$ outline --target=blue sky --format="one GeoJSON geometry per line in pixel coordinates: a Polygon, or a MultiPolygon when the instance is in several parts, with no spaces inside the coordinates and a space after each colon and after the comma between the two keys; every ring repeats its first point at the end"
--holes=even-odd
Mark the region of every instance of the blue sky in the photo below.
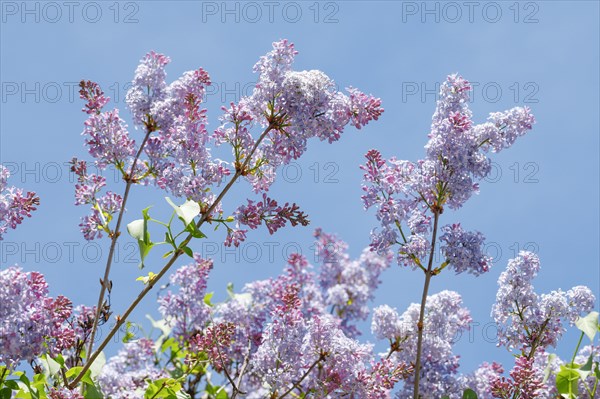
{"type": "MultiPolygon", "coordinates": [[[[286,252],[299,249],[311,258],[312,230],[318,226],[346,240],[354,257],[369,243],[369,231],[377,225],[373,214],[362,210],[359,165],[368,149],[379,148],[385,156],[414,160],[421,158],[435,104],[436,84],[455,71],[476,84],[471,105],[476,123],[485,120],[488,113],[528,104],[538,120],[532,132],[510,149],[495,156],[493,176],[481,184],[481,192],[456,213],[444,212],[443,223],[460,221],[465,227],[485,233],[496,262],[491,272],[481,277],[444,274],[432,281],[431,293],[451,288],[460,292],[476,323],[471,334],[462,336],[456,347],[466,371],[483,362],[497,359],[510,363],[509,354],[493,345],[493,329],[486,329],[499,275],[518,249],[534,249],[539,252],[543,267],[535,283],[539,293],[586,283],[599,296],[599,55],[598,1],[471,2],[350,1],[346,2],[240,2],[160,1],[47,3],[2,1],[0,160],[13,171],[12,184],[38,192],[43,203],[33,218],[6,236],[0,247],[1,267],[17,263],[27,270],[39,270],[47,276],[53,294],[66,294],[76,303],[95,304],[108,241],[86,244],[78,230],[79,219],[88,210],[72,206],[74,186],[64,164],[74,156],[87,157],[80,134],[84,118],[74,85],[83,78],[98,81],[127,119],[123,98],[138,61],[149,49],[165,53],[173,59],[167,70],[169,81],[192,69],[203,67],[210,73],[215,87],[206,98],[211,128],[216,128],[221,105],[237,100],[255,79],[251,68],[260,55],[268,52],[274,40],[288,38],[298,49],[296,69],[322,69],[342,88],[351,85],[382,98],[386,112],[380,120],[359,131],[348,129],[340,142],[330,145],[314,141],[301,161],[287,168],[272,189],[273,196],[282,201],[295,201],[310,215],[311,227],[286,229],[271,237],[265,231],[251,232],[248,243],[236,253],[225,252],[221,246],[222,232],[212,233],[205,242],[196,242],[194,249],[215,254],[215,267],[209,287],[222,300],[229,280],[239,289],[245,282],[276,275],[284,265],[286,252]]],[[[374,305],[388,303],[401,311],[420,298],[423,275],[395,265],[384,274],[374,305]]],[[[114,268],[113,311],[118,314],[141,288],[135,248],[125,235],[119,246],[119,260],[114,268]]],[[[125,221],[137,219],[142,208],[154,204],[152,215],[166,216],[169,208],[162,193],[151,188],[134,188],[125,221]]],[[[240,182],[224,205],[230,210],[250,193],[247,185],[240,182]]],[[[146,312],[156,316],[155,293],[148,296],[132,319],[142,321],[146,312]]],[[[574,334],[569,334],[558,351],[564,356],[576,345],[574,334]]],[[[148,265],[150,271],[159,269],[158,256],[148,265]]],[[[367,340],[369,320],[364,326],[367,340]]]]}

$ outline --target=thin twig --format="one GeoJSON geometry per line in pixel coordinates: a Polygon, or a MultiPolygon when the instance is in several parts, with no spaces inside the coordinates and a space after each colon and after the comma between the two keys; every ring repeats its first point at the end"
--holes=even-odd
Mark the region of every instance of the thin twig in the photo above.
{"type": "Polygon", "coordinates": [[[299,387],[299,386],[302,382],[318,364],[319,363],[325,359],[325,355],[321,354],[319,358],[313,363],[300,379],[290,388],[280,396],[279,395],[278,399],[282,399],[283,398],[292,392],[294,389],[299,387]]]}
{"type": "Polygon", "coordinates": [[[438,225],[439,215],[439,210],[434,207],[434,222],[431,245],[429,260],[427,269],[425,273],[425,279],[420,309],[419,320],[417,326],[418,332],[417,353],[414,371],[415,375],[414,382],[414,399],[419,399],[419,388],[421,361],[423,340],[424,318],[425,308],[431,277],[433,276],[432,269],[438,225]]]}
{"type": "Polygon", "coordinates": [[[251,342],[249,338],[248,343],[248,351],[245,357],[240,371],[238,376],[237,383],[236,385],[238,389],[233,391],[231,398],[231,399],[235,399],[238,393],[243,393],[240,388],[243,376],[249,363],[250,354],[251,346],[251,342]]]}

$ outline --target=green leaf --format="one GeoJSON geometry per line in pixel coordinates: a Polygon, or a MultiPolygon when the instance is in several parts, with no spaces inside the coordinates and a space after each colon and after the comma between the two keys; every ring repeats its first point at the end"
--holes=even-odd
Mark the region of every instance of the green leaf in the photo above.
{"type": "Polygon", "coordinates": [[[60,364],[60,366],[64,366],[65,362],[65,361],[62,355],[60,354],[58,354],[54,360],[60,364]]]}
{"type": "Polygon", "coordinates": [[[462,397],[464,399],[477,399],[477,395],[474,390],[469,389],[465,389],[465,390],[462,397]]]}
{"type": "Polygon", "coordinates": [[[85,388],[84,398],[87,399],[102,399],[104,398],[98,387],[94,384],[87,384],[86,383],[85,388]]]}
{"type": "Polygon", "coordinates": [[[144,285],[146,285],[150,282],[155,279],[157,275],[153,272],[149,271],[147,276],[141,276],[137,278],[136,277],[136,281],[142,281],[144,285]]]}
{"type": "Polygon", "coordinates": [[[165,197],[166,201],[172,206],[179,218],[183,221],[185,226],[187,226],[192,222],[194,218],[200,214],[200,207],[197,202],[189,200],[180,206],[175,205],[169,197],[165,197]]]}
{"type": "Polygon", "coordinates": [[[226,287],[227,292],[230,298],[233,298],[235,295],[233,282],[229,282],[226,287]]]}
{"type": "Polygon", "coordinates": [[[122,341],[123,343],[127,343],[129,342],[133,339],[135,338],[135,334],[132,332],[131,331],[131,327],[134,325],[129,321],[127,321],[125,325],[126,327],[126,329],[124,337],[123,336],[122,341]]]}
{"type": "Polygon", "coordinates": [[[213,305],[211,302],[211,300],[214,294],[214,292],[210,292],[210,293],[205,294],[204,299],[203,298],[204,303],[210,307],[214,306],[213,305]]]}
{"type": "Polygon", "coordinates": [[[551,367],[554,360],[557,356],[556,354],[550,353],[548,357],[547,364],[544,370],[544,377],[542,382],[545,383],[547,382],[552,372],[552,367],[551,367]]]}
{"type": "Polygon", "coordinates": [[[45,355],[40,358],[40,360],[44,369],[44,374],[47,376],[53,376],[57,374],[60,370],[61,368],[61,364],[60,364],[49,356],[45,355]]]}
{"type": "Polygon", "coordinates": [[[172,353],[177,355],[181,352],[182,352],[178,343],[174,338],[169,338],[162,344],[161,348],[161,352],[165,352],[170,349],[172,353]]]}
{"type": "Polygon", "coordinates": [[[156,398],[177,399],[176,392],[181,391],[181,384],[172,378],[164,378],[149,383],[148,387],[144,394],[144,399],[156,398]]]}
{"type": "Polygon", "coordinates": [[[127,225],[127,230],[130,235],[137,240],[143,240],[144,238],[144,227],[145,223],[146,223],[144,219],[139,219],[131,222],[127,225]]]}
{"type": "Polygon", "coordinates": [[[104,352],[100,352],[100,353],[96,358],[92,364],[89,369],[90,371],[90,375],[92,379],[96,378],[100,373],[102,369],[106,362],[106,358],[104,352]]]}
{"type": "Polygon", "coordinates": [[[4,380],[4,385],[12,390],[18,390],[19,388],[19,387],[18,383],[14,380],[6,380],[5,382],[4,380]]]}
{"type": "Polygon", "coordinates": [[[169,257],[173,252],[174,251],[169,251],[162,256],[163,259],[169,257]]]}
{"type": "Polygon", "coordinates": [[[199,230],[195,223],[195,222],[192,221],[191,223],[186,226],[185,230],[191,234],[193,238],[204,238],[207,236],[199,230]]]}
{"type": "Polygon", "coordinates": [[[154,243],[152,243],[148,229],[148,222],[150,218],[148,213],[150,206],[142,210],[143,219],[135,220],[127,225],[128,232],[131,236],[137,240],[139,248],[141,262],[140,264],[140,268],[144,268],[144,260],[147,256],[154,245],[154,243]]]}
{"type": "Polygon", "coordinates": [[[0,399],[11,399],[12,395],[12,389],[11,389],[7,387],[0,389],[0,399]]]}
{"type": "Polygon", "coordinates": [[[20,374],[19,376],[19,380],[24,383],[27,387],[30,387],[30,382],[25,373],[14,373],[16,374],[20,374]]]}
{"type": "Polygon", "coordinates": [[[189,257],[193,258],[193,251],[188,247],[186,246],[181,249],[185,252],[183,253],[187,254],[189,257]]]}
{"type": "Polygon", "coordinates": [[[227,399],[229,398],[227,392],[221,386],[221,388],[218,392],[215,398],[216,399],[227,399]]]}
{"type": "MultiPolygon", "coordinates": [[[[74,379],[83,369],[83,367],[79,366],[78,367],[74,367],[70,369],[66,372],[66,377],[69,379],[74,379]]],[[[91,372],[88,368],[81,380],[81,382],[86,383],[84,384],[94,385],[94,383],[90,376],[91,372]]]]}
{"type": "Polygon", "coordinates": [[[564,398],[573,399],[577,398],[578,387],[577,383],[580,377],[578,371],[564,366],[561,366],[560,372],[556,376],[556,385],[558,393],[564,398]]]}
{"type": "Polygon", "coordinates": [[[578,329],[585,333],[592,342],[596,334],[600,330],[599,319],[599,313],[595,311],[591,311],[587,316],[578,319],[575,323],[578,329]]]}

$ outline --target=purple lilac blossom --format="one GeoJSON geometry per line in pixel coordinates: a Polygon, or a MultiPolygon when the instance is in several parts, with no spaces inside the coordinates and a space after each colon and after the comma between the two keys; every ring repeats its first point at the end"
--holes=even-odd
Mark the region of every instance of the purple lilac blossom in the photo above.
{"type": "MultiPolygon", "coordinates": [[[[468,107],[470,83],[458,75],[450,75],[440,88],[440,95],[432,120],[425,158],[416,162],[402,161],[392,158],[386,161],[377,150],[370,150],[366,155],[367,163],[360,168],[364,170],[363,199],[365,209],[376,207],[376,216],[381,225],[380,229],[372,232],[372,249],[380,252],[398,244],[398,263],[416,268],[421,264],[430,244],[426,235],[431,228],[431,217],[427,215],[428,211],[441,213],[445,205],[458,210],[479,188],[477,183],[490,173],[490,160],[486,154],[490,151],[497,152],[512,145],[518,137],[530,130],[535,121],[528,108],[517,107],[502,113],[491,113],[488,122],[475,126],[471,120],[472,114],[468,107]]],[[[453,238],[453,246],[447,245],[455,272],[467,271],[476,274],[489,270],[489,263],[477,248],[483,239],[476,233],[464,233],[457,237],[448,231],[447,239],[453,238]],[[469,252],[469,260],[458,260],[457,252],[469,252]]]]}
{"type": "Polygon", "coordinates": [[[19,267],[10,267],[0,271],[0,364],[5,364],[9,369],[13,369],[22,361],[31,361],[37,357],[49,351],[57,353],[73,345],[75,336],[73,330],[66,322],[71,315],[72,305],[68,299],[62,296],[55,298],[48,297],[48,287],[43,275],[37,272],[23,272],[19,267]]]}
{"type": "Polygon", "coordinates": [[[166,87],[165,81],[166,77],[165,66],[170,62],[170,58],[162,54],[151,51],[141,60],[139,65],[136,70],[132,85],[126,96],[126,101],[129,108],[133,115],[136,125],[141,126],[147,119],[147,115],[155,102],[159,101],[163,98],[166,87]]]}
{"type": "Polygon", "coordinates": [[[150,340],[143,338],[137,341],[126,343],[116,356],[111,357],[104,366],[99,374],[98,379],[102,392],[105,396],[114,399],[134,399],[143,397],[148,385],[148,380],[154,380],[168,376],[167,372],[159,368],[155,361],[155,354],[153,348],[154,343],[150,340]]]}
{"type": "Polygon", "coordinates": [[[460,224],[453,224],[442,227],[443,234],[440,238],[442,244],[441,249],[450,267],[458,274],[466,271],[475,275],[479,275],[488,271],[492,264],[492,259],[484,253],[483,248],[485,239],[482,233],[478,232],[471,232],[463,230],[460,224]]]}
{"type": "Polygon", "coordinates": [[[568,320],[572,325],[579,315],[590,311],[593,307],[595,297],[587,287],[577,286],[566,292],[559,290],[546,294],[539,295],[535,293],[532,282],[540,268],[539,258],[536,254],[522,250],[517,258],[509,260],[507,268],[500,276],[498,282],[499,287],[496,298],[496,302],[492,309],[492,316],[499,325],[498,344],[505,346],[510,349],[522,347],[526,351],[555,346],[565,330],[562,320],[568,320]]]}
{"type": "MultiPolygon", "coordinates": [[[[458,373],[459,363],[459,357],[452,352],[452,345],[454,340],[470,327],[471,318],[468,310],[462,306],[462,299],[458,293],[451,291],[443,291],[428,297],[425,313],[423,341],[423,362],[420,373],[423,377],[420,381],[420,390],[425,398],[441,397],[447,395],[452,399],[462,397],[463,381],[458,373]]],[[[398,346],[391,356],[396,363],[411,364],[416,357],[417,337],[417,324],[419,316],[420,304],[413,303],[399,318],[393,309],[379,308],[375,313],[372,325],[372,331],[379,337],[384,337],[390,339],[399,338],[398,346]],[[386,319],[391,316],[391,320],[386,319]]],[[[397,399],[411,398],[414,376],[410,374],[406,379],[401,390],[396,395],[397,399]]]]}
{"type": "Polygon", "coordinates": [[[299,158],[305,151],[308,138],[317,137],[330,143],[340,139],[345,126],[350,123],[359,129],[372,120],[377,120],[383,111],[380,100],[352,88],[348,89],[349,95],[336,91],[334,82],[321,71],[293,71],[292,66],[297,52],[292,44],[285,40],[273,43],[273,50],[259,60],[253,69],[259,75],[254,91],[250,96],[242,98],[237,107],[232,106],[221,120],[225,123],[214,133],[218,140],[232,142],[236,159],[240,159],[239,151],[248,151],[254,140],[247,135],[253,126],[260,126],[264,129],[270,126],[271,130],[258,149],[252,160],[250,169],[255,171],[259,166],[261,170],[246,176],[256,191],[266,191],[273,181],[277,167],[299,158]],[[280,123],[274,123],[273,117],[279,118],[280,123]]]}
{"type": "Polygon", "coordinates": [[[204,297],[206,293],[207,280],[213,264],[211,260],[202,259],[199,254],[194,254],[194,263],[181,267],[171,276],[170,281],[172,286],[178,286],[179,290],[174,293],[170,291],[159,298],[159,311],[173,330],[173,334],[179,339],[187,339],[204,329],[211,315],[211,309],[204,301],[204,297]]]}
{"type": "Polygon", "coordinates": [[[378,255],[366,249],[361,255],[359,259],[351,260],[347,252],[348,245],[334,235],[323,233],[321,229],[317,229],[314,234],[317,241],[317,256],[322,261],[319,279],[323,294],[325,306],[337,315],[342,320],[341,327],[344,332],[352,338],[360,334],[358,329],[353,323],[357,321],[366,320],[369,314],[368,302],[374,298],[374,293],[380,283],[379,276],[391,263],[391,254],[378,255]]]}

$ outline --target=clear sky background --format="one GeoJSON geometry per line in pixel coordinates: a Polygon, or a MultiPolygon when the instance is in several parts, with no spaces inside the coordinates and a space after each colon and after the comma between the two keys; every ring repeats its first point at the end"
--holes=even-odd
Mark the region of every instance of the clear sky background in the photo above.
{"type": "MultiPolygon", "coordinates": [[[[285,264],[286,253],[300,250],[312,259],[312,231],[316,226],[338,234],[350,244],[350,254],[355,258],[369,242],[369,231],[378,224],[372,212],[364,212],[360,198],[362,174],[358,167],[368,149],[379,148],[386,157],[415,160],[423,156],[438,86],[448,74],[458,72],[475,85],[471,106],[477,123],[485,120],[489,112],[500,111],[519,105],[530,105],[538,121],[533,130],[512,148],[495,156],[492,176],[481,184],[481,192],[456,213],[444,212],[442,223],[461,222],[467,228],[484,232],[495,260],[493,271],[480,277],[444,273],[432,281],[431,294],[448,288],[459,292],[477,324],[457,341],[456,352],[462,355],[463,371],[470,371],[483,361],[500,360],[510,365],[510,355],[495,346],[490,314],[499,275],[519,248],[539,251],[543,267],[535,283],[539,293],[586,283],[599,297],[599,6],[597,1],[465,2],[353,1],[244,2],[157,1],[107,2],[1,2],[1,161],[14,173],[10,183],[38,193],[43,203],[33,217],[0,242],[1,268],[15,264],[45,273],[53,295],[65,294],[77,304],[95,305],[109,240],[87,244],[78,230],[79,219],[89,210],[73,206],[74,187],[65,164],[74,156],[89,159],[80,134],[85,118],[75,85],[83,78],[98,81],[130,123],[123,99],[139,59],[150,49],[165,53],[173,59],[167,70],[169,82],[188,70],[203,67],[210,73],[215,86],[207,97],[211,130],[218,126],[219,108],[249,91],[255,79],[251,66],[279,39],[288,38],[299,49],[295,69],[321,69],[343,87],[351,85],[382,98],[386,111],[380,120],[359,131],[349,128],[337,144],[311,142],[305,157],[287,169],[271,190],[274,199],[297,202],[311,217],[309,228],[287,228],[272,237],[264,230],[250,232],[247,245],[228,253],[220,246],[224,233],[207,231],[209,239],[195,242],[194,249],[214,254],[215,264],[209,287],[217,299],[224,299],[226,282],[233,282],[238,290],[245,282],[277,275],[285,264]]],[[[121,313],[140,288],[136,246],[125,233],[119,244],[119,258],[114,267],[112,303],[115,314],[121,313]]],[[[421,296],[422,274],[395,265],[381,276],[383,281],[373,305],[387,303],[401,311],[421,296]]],[[[170,209],[161,192],[152,188],[134,187],[125,222],[140,218],[140,209],[153,204],[152,216],[166,216],[170,209]]],[[[250,194],[249,185],[240,182],[224,204],[231,211],[250,194]]],[[[157,317],[154,292],[146,298],[132,320],[143,321],[147,312],[157,317]]],[[[576,343],[575,334],[569,334],[557,351],[566,357],[576,343]]],[[[148,271],[160,269],[159,253],[148,262],[148,271]]],[[[112,189],[121,193],[123,189],[109,173],[112,189]]],[[[371,340],[369,320],[363,324],[366,340],[371,340]]],[[[131,128],[134,139],[142,135],[131,128]]],[[[218,153],[228,161],[229,152],[218,153]]]]}

